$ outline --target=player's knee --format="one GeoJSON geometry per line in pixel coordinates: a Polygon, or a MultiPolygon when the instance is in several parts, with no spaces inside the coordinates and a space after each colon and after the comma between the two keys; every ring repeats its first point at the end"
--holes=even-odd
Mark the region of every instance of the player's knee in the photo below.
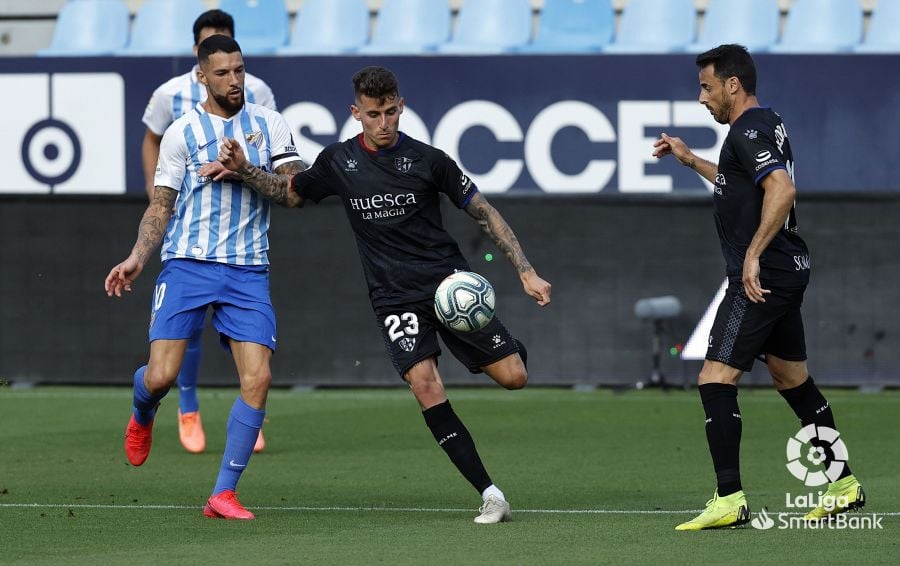
{"type": "Polygon", "coordinates": [[[509,390],[515,390],[524,388],[527,384],[528,378],[527,370],[523,367],[517,368],[509,372],[502,378],[500,382],[503,387],[509,390]]]}
{"type": "Polygon", "coordinates": [[[178,372],[173,369],[152,365],[148,365],[144,375],[144,382],[146,387],[150,393],[155,394],[166,391],[173,386],[177,378],[178,372]]]}

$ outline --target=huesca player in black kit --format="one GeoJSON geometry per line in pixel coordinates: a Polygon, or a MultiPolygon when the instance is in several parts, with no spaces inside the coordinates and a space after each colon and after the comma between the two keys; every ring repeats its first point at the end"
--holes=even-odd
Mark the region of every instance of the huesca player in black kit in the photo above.
{"type": "MultiPolygon", "coordinates": [[[[713,184],[714,217],[725,261],[729,284],[710,333],[707,355],[697,383],[706,418],[706,435],[717,478],[717,491],[701,514],[675,528],[684,531],[737,526],[750,521],[750,511],[741,483],[739,461],[742,419],[737,400],[737,383],[743,373],[751,370],[755,358],[763,354],[774,384],[804,426],[813,425],[810,430],[836,429],[832,409],[808,373],[801,305],[810,274],[810,256],[805,243],[797,233],[793,157],[784,122],[772,109],[760,106],[756,96],[756,68],[751,56],[742,45],[723,45],[698,55],[700,100],[717,122],[731,125],[717,164],[698,158],[681,139],[662,134],[654,145],[656,158],[670,154],[713,184]]],[[[821,482],[829,484],[824,498],[803,517],[808,521],[821,521],[865,504],[865,493],[850,469],[829,447],[823,450],[826,469],[821,482]]],[[[814,446],[825,446],[813,438],[814,446]]]]}
{"type": "Polygon", "coordinates": [[[356,238],[369,290],[370,298],[392,362],[421,405],[425,422],[454,465],[482,496],[483,503],[474,522],[488,524],[510,520],[510,507],[503,492],[494,484],[481,461],[471,435],[455,413],[446,396],[437,366],[438,334],[452,353],[472,372],[483,372],[507,389],[520,389],[527,383],[526,351],[496,316],[484,329],[470,333],[456,333],[444,327],[434,314],[433,295],[441,281],[456,270],[470,270],[457,244],[443,227],[440,206],[441,192],[476,220],[517,269],[525,291],[542,307],[550,302],[551,285],[539,277],[526,258],[513,231],[451,158],[440,150],[400,133],[399,120],[404,104],[395,75],[383,67],[366,67],[353,76],[355,100],[350,112],[364,126],[360,136],[324,148],[310,168],[292,178],[265,173],[247,162],[238,144],[225,139],[217,161],[200,172],[218,178],[234,171],[257,192],[285,206],[302,206],[307,201],[317,202],[331,195],[341,198],[356,238]]]}

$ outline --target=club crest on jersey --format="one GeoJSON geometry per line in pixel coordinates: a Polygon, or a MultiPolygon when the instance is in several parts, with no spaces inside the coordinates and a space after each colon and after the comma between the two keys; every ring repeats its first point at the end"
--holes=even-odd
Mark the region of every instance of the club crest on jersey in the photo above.
{"type": "Polygon", "coordinates": [[[395,164],[395,168],[399,171],[403,173],[408,173],[413,163],[413,160],[407,157],[398,157],[394,159],[395,164]]]}
{"type": "Polygon", "coordinates": [[[251,144],[257,148],[261,148],[263,140],[263,136],[261,131],[255,131],[245,135],[245,138],[248,144],[251,144]]]}
{"type": "Polygon", "coordinates": [[[410,352],[414,349],[415,345],[415,338],[403,337],[398,343],[401,348],[406,352],[410,352]]]}

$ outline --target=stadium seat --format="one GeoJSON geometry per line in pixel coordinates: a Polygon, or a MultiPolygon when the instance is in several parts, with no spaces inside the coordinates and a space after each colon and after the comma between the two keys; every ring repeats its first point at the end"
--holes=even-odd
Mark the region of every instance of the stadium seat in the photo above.
{"type": "Polygon", "coordinates": [[[863,29],[863,12],[858,0],[795,0],[788,14],[785,30],[780,43],[773,46],[771,51],[778,53],[831,53],[848,51],[860,43],[863,29]]]}
{"type": "Polygon", "coordinates": [[[443,0],[383,0],[378,13],[374,32],[370,44],[358,49],[359,54],[416,54],[433,52],[439,44],[445,43],[449,39],[451,24],[451,14],[449,4],[443,0]]]}
{"type": "Polygon", "coordinates": [[[138,10],[135,18],[129,45],[116,53],[120,55],[137,56],[187,56],[192,54],[193,40],[192,26],[197,17],[206,10],[202,0],[145,0],[138,10]]]}
{"type": "Polygon", "coordinates": [[[534,42],[518,50],[524,53],[586,53],[597,52],[612,41],[615,29],[615,14],[610,0],[546,0],[540,15],[539,26],[534,42]]]}
{"type": "Polygon", "coordinates": [[[771,46],[777,43],[780,24],[780,11],[776,0],[710,0],[706,10],[697,42],[688,47],[689,52],[702,52],[722,44],[733,43],[744,45],[750,52],[763,52],[769,50],[771,46]]]}
{"type": "Polygon", "coordinates": [[[869,21],[869,27],[864,42],[854,47],[854,51],[862,53],[900,53],[900,1],[886,1],[882,0],[874,8],[869,21]]]}
{"type": "Polygon", "coordinates": [[[694,42],[696,29],[696,13],[693,0],[630,0],[623,10],[618,33],[615,42],[603,48],[603,52],[616,53],[667,53],[684,51],[686,47],[694,42]]]}
{"type": "Polygon", "coordinates": [[[119,0],[71,0],[63,6],[58,15],[51,44],[48,48],[40,50],[37,54],[41,56],[86,56],[109,55],[124,47],[127,41],[130,18],[126,4],[119,0]]]}
{"type": "Polygon", "coordinates": [[[284,0],[222,0],[218,8],[233,16],[235,23],[235,35],[244,55],[271,54],[288,42],[290,24],[289,17],[284,0]]]}
{"type": "Polygon", "coordinates": [[[278,54],[297,54],[322,55],[351,53],[366,43],[368,38],[369,14],[365,0],[305,0],[297,13],[293,31],[288,45],[278,50],[278,54]]]}
{"type": "Polygon", "coordinates": [[[439,46],[438,51],[446,53],[471,54],[496,54],[510,52],[529,43],[532,29],[532,12],[530,0],[466,0],[460,8],[457,18],[455,31],[450,41],[439,46]]]}

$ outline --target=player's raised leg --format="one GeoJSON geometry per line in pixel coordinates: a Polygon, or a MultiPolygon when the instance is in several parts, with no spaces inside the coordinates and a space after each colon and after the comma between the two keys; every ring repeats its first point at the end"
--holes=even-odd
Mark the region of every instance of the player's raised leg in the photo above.
{"type": "Polygon", "coordinates": [[[437,367],[435,357],[430,357],[413,365],[404,375],[423,411],[423,416],[435,439],[461,473],[482,496],[483,504],[479,510],[481,514],[475,518],[475,523],[486,524],[502,522],[510,519],[509,505],[504,495],[493,483],[482,462],[470,433],[456,414],[447,397],[437,367]]]}
{"type": "MultiPolygon", "coordinates": [[[[809,374],[806,361],[790,361],[771,354],[767,354],[766,361],[775,386],[799,419],[802,426],[813,425],[837,430],[831,406],[814,382],[809,374]]],[[[851,471],[849,465],[845,463],[835,479],[829,485],[822,503],[804,516],[805,520],[819,520],[851,510],[862,508],[866,503],[864,490],[851,471]]],[[[826,450],[826,467],[833,460],[834,455],[830,450],[826,450]]]]}
{"type": "Polygon", "coordinates": [[[201,336],[200,332],[189,339],[177,381],[179,392],[178,426],[180,442],[187,451],[193,453],[200,453],[204,451],[206,443],[205,433],[202,425],[197,394],[197,385],[201,354],[201,336]]]}
{"type": "Polygon", "coordinates": [[[232,408],[227,424],[226,443],[218,477],[213,492],[204,509],[204,514],[211,518],[240,519],[255,519],[254,515],[239,502],[236,496],[237,483],[249,464],[253,449],[265,416],[265,407],[269,385],[271,381],[270,360],[272,352],[269,348],[260,344],[230,340],[230,345],[240,377],[241,391],[232,408]]]}
{"type": "Polygon", "coordinates": [[[699,376],[699,390],[706,418],[706,435],[717,478],[717,488],[713,498],[707,502],[704,511],[694,518],[677,526],[675,530],[696,530],[736,526],[749,522],[750,514],[741,483],[739,461],[742,421],[737,399],[737,382],[742,374],[740,370],[718,361],[706,360],[699,376]]]}
{"type": "Polygon", "coordinates": [[[187,340],[154,340],[150,346],[150,359],[147,365],[138,369],[134,375],[133,411],[126,429],[125,440],[125,452],[130,463],[135,466],[141,466],[148,457],[152,442],[152,429],[157,408],[161,399],[165,396],[176,379],[186,346],[187,340]]]}

